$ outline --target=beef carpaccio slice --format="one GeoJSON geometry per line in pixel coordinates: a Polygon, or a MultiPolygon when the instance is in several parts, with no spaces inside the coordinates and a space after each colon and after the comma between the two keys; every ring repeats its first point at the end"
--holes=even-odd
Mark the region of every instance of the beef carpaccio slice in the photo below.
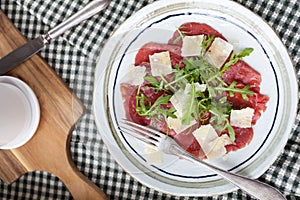
{"type": "MultiPolygon", "coordinates": [[[[236,87],[242,88],[250,84],[250,89],[254,92],[254,96],[249,96],[249,100],[244,100],[240,94],[236,93],[231,97],[228,93],[224,92],[227,97],[229,103],[231,103],[234,109],[240,109],[250,107],[254,109],[255,111],[252,123],[254,125],[260,117],[262,112],[266,110],[266,104],[269,99],[267,96],[260,94],[261,75],[248,64],[240,59],[238,62],[230,66],[229,70],[224,71],[223,79],[229,86],[233,81],[237,82],[236,87]]],[[[131,86],[127,84],[121,84],[121,90],[124,101],[124,105],[127,118],[142,125],[149,126],[153,126],[160,131],[165,133],[174,138],[185,150],[202,159],[206,157],[200,146],[194,137],[193,134],[184,132],[178,134],[173,130],[168,128],[167,123],[163,119],[157,120],[153,120],[149,118],[141,116],[136,112],[136,100],[137,86],[131,86]]],[[[184,59],[181,55],[182,39],[177,29],[169,40],[167,44],[152,42],[147,43],[142,46],[137,53],[135,59],[135,67],[144,66],[149,67],[150,65],[149,56],[160,52],[169,51],[173,69],[177,65],[184,67],[183,60],[184,59]]],[[[186,35],[198,35],[203,34],[209,36],[213,36],[221,38],[227,41],[223,35],[213,28],[205,23],[191,22],[180,25],[179,30],[186,35]]],[[[243,128],[233,127],[235,132],[235,142],[226,146],[227,152],[235,151],[244,147],[251,142],[253,135],[253,128],[243,128]]],[[[153,102],[161,95],[165,94],[146,88],[144,84],[140,89],[143,94],[153,102]]],[[[194,129],[198,128],[202,124],[198,122],[193,128],[194,129]]],[[[222,132],[218,134],[227,134],[227,132],[222,132]]]]}

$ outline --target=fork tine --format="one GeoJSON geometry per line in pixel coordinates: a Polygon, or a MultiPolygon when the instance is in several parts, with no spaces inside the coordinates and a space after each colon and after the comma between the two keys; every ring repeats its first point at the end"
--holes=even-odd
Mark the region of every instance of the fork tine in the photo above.
{"type": "Polygon", "coordinates": [[[120,127],[127,130],[135,132],[135,134],[139,134],[138,135],[143,137],[145,138],[149,138],[150,141],[150,139],[153,140],[158,141],[160,138],[155,135],[144,130],[139,128],[132,125],[126,124],[121,124],[120,127]]]}
{"type": "Polygon", "coordinates": [[[149,137],[154,137],[154,135],[156,139],[158,139],[165,138],[166,136],[166,135],[156,130],[149,127],[143,126],[134,122],[130,121],[126,119],[122,119],[121,122],[130,126],[130,127],[134,127],[137,130],[143,130],[143,133],[147,133],[147,135],[151,136],[149,137]]]}
{"type": "Polygon", "coordinates": [[[139,140],[150,147],[154,149],[157,149],[158,148],[157,144],[158,145],[155,141],[151,139],[151,140],[147,137],[143,136],[139,133],[137,133],[137,132],[126,128],[121,125],[120,127],[122,132],[124,132],[126,134],[130,135],[135,138],[139,140]]]}
{"type": "Polygon", "coordinates": [[[154,149],[158,149],[159,145],[159,140],[155,139],[151,134],[144,133],[144,131],[138,129],[127,124],[120,124],[120,129],[125,133],[130,135],[139,140],[145,144],[149,146],[154,149]]]}

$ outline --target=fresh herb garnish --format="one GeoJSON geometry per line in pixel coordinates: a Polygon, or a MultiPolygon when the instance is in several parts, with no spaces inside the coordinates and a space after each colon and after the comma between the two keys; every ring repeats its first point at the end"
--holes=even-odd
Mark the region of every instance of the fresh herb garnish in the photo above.
{"type": "MultiPolygon", "coordinates": [[[[206,113],[211,113],[210,122],[218,131],[227,131],[232,142],[235,140],[235,135],[233,127],[231,126],[228,118],[232,109],[231,104],[229,103],[225,94],[226,92],[231,97],[233,97],[235,93],[239,93],[245,101],[254,94],[250,89],[250,85],[247,85],[242,88],[237,87],[237,82],[233,81],[230,85],[226,84],[222,77],[225,70],[229,70],[231,65],[235,64],[240,59],[249,55],[254,50],[251,48],[247,48],[238,53],[233,52],[228,62],[220,69],[210,64],[205,58],[205,53],[207,49],[211,44],[215,37],[204,36],[201,55],[188,58],[183,61],[185,67],[176,66],[172,77],[162,77],[146,76],[145,79],[148,82],[146,87],[151,87],[157,92],[165,92],[153,103],[139,89],[136,96],[136,111],[140,116],[151,117],[157,117],[159,114],[165,118],[170,117],[175,118],[179,117],[175,115],[176,111],[175,107],[162,106],[169,103],[172,95],[178,91],[185,91],[188,84],[189,86],[185,94],[187,99],[184,106],[181,121],[183,125],[189,125],[194,120],[206,121],[207,117],[206,113]],[[195,84],[205,84],[206,88],[205,91],[198,91],[195,84]]],[[[178,28],[179,36],[181,39],[184,35],[178,28]]]]}
{"type": "Polygon", "coordinates": [[[151,85],[159,89],[161,88],[160,83],[156,77],[152,76],[146,76],[145,75],[144,80],[148,81],[151,85]]]}
{"type": "Polygon", "coordinates": [[[235,139],[235,134],[234,130],[230,124],[229,119],[228,121],[229,114],[230,116],[231,105],[227,103],[220,103],[217,101],[212,101],[209,107],[210,107],[209,112],[213,114],[210,120],[213,126],[218,130],[222,132],[222,131],[227,130],[231,141],[234,141],[235,139]]]}
{"type": "Polygon", "coordinates": [[[176,31],[180,34],[173,40],[173,44],[176,44],[179,40],[183,38],[186,33],[185,32],[180,30],[181,27],[177,28],[176,31]]]}
{"type": "Polygon", "coordinates": [[[242,89],[236,88],[235,87],[237,83],[238,82],[234,81],[227,87],[215,87],[215,90],[226,91],[228,91],[231,98],[232,97],[234,96],[234,93],[239,93],[241,94],[243,99],[246,100],[250,99],[248,97],[249,94],[249,96],[253,96],[254,92],[250,90],[248,89],[250,89],[250,85],[247,85],[243,88],[242,89]]]}
{"type": "Polygon", "coordinates": [[[226,63],[225,64],[222,70],[222,71],[227,70],[229,70],[231,65],[232,65],[238,62],[238,60],[239,60],[250,55],[253,51],[255,49],[251,48],[247,48],[243,49],[238,55],[234,50],[232,54],[231,55],[230,60],[226,63]]]}
{"type": "Polygon", "coordinates": [[[154,117],[158,115],[162,115],[169,116],[175,118],[177,117],[173,114],[176,110],[172,107],[173,108],[165,108],[161,106],[168,104],[170,99],[173,96],[171,95],[162,95],[152,104],[151,100],[143,93],[140,91],[140,87],[137,92],[136,99],[136,109],[137,113],[141,116],[148,117],[154,117]]]}
{"type": "Polygon", "coordinates": [[[202,53],[205,53],[208,47],[211,45],[215,38],[215,36],[213,35],[210,37],[206,35],[205,34],[202,42],[202,53]]]}
{"type": "Polygon", "coordinates": [[[189,95],[190,98],[188,99],[187,104],[187,108],[185,110],[184,114],[182,118],[182,124],[185,125],[189,125],[191,122],[192,121],[199,116],[197,106],[198,98],[197,100],[196,95],[195,86],[193,82],[191,85],[191,89],[189,95]]]}

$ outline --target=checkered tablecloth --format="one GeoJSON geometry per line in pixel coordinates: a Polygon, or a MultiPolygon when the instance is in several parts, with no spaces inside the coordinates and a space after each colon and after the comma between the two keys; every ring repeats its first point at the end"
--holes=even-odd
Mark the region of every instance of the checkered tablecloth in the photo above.
{"type": "MultiPolygon", "coordinates": [[[[251,197],[240,191],[216,197],[198,198],[173,196],[160,193],[137,182],[118,165],[108,152],[95,125],[91,108],[95,67],[97,55],[101,52],[101,48],[109,37],[113,30],[132,14],[144,6],[153,2],[155,0],[112,0],[107,10],[89,20],[55,40],[40,53],[82,101],[87,109],[87,113],[76,126],[71,139],[71,150],[74,161],[81,172],[102,189],[112,199],[235,199],[251,199],[251,197]]],[[[42,34],[85,4],[90,0],[0,0],[1,8],[23,34],[29,39],[35,38],[38,34],[42,34]]],[[[298,77],[300,76],[300,0],[234,0],[261,16],[278,34],[287,48],[294,63],[298,77]]],[[[299,124],[300,114],[299,112],[287,144],[279,157],[263,176],[258,179],[274,186],[287,195],[287,199],[300,199],[300,128],[299,124]]],[[[0,199],[72,199],[71,195],[65,186],[56,176],[39,171],[26,174],[12,184],[8,185],[0,181],[0,199]]]]}

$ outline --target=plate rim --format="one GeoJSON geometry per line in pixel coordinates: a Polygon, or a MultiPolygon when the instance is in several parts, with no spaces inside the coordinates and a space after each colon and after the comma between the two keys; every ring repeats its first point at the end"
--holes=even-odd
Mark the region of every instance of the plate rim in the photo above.
{"type": "MultiPolygon", "coordinates": [[[[132,18],[142,12],[146,9],[152,9],[148,7],[152,7],[154,8],[158,5],[162,5],[166,3],[172,4],[176,4],[178,2],[191,3],[195,3],[199,4],[200,2],[201,1],[187,0],[188,1],[178,0],[172,1],[172,3],[169,3],[169,1],[163,0],[162,1],[158,1],[150,4],[138,11],[133,15],[126,20],[126,22],[131,20],[135,21],[132,18]]],[[[282,44],[281,40],[276,33],[263,19],[243,6],[235,2],[229,1],[227,1],[232,3],[239,7],[241,9],[245,9],[252,14],[256,15],[259,19],[263,21],[265,25],[268,25],[268,26],[277,37],[277,38],[280,42],[281,46],[285,48],[285,54],[286,52],[288,57],[291,65],[294,70],[294,72],[289,74],[289,75],[294,74],[295,76],[295,80],[297,80],[296,77],[295,68],[292,61],[290,56],[288,53],[287,49],[283,43],[282,44]]],[[[99,64],[101,56],[102,58],[103,51],[98,58],[97,61],[97,70],[99,70],[99,64]]],[[[124,23],[116,29],[113,33],[111,37],[119,31],[124,23]]],[[[149,184],[148,184],[144,182],[139,179],[136,179],[140,182],[149,187],[149,184]]],[[[267,168],[276,160],[279,155],[280,154],[276,155],[274,159],[270,165],[265,168],[267,168]]],[[[95,115],[95,101],[94,103],[95,98],[94,98],[93,99],[93,109],[95,115]]],[[[95,76],[95,89],[97,88],[98,78],[97,80],[95,76]]],[[[154,188],[154,189],[161,191],[165,193],[169,193],[168,192],[160,190],[160,188],[154,188]]],[[[136,178],[136,177],[132,175],[129,171],[125,169],[131,176],[131,177],[136,178]]],[[[298,92],[298,87],[295,86],[296,89],[295,94],[299,93],[298,92]]],[[[296,107],[294,115],[294,119],[295,119],[297,111],[296,107]]],[[[117,160],[115,156],[112,154],[113,158],[117,160]]],[[[286,142],[282,143],[284,144],[282,148],[281,149],[285,146],[286,142]]],[[[213,3],[219,2],[217,1],[221,2],[221,1],[218,0],[213,3]]],[[[123,165],[119,163],[120,165],[124,169],[123,165]]],[[[99,74],[99,72],[96,72],[95,75],[99,74]]],[[[227,2],[222,0],[222,3],[227,2]]],[[[150,187],[151,187],[153,188],[153,187],[150,183],[150,187]]],[[[233,188],[232,191],[236,189],[237,188],[233,188]]],[[[105,48],[106,44],[103,48],[104,50],[105,48]]],[[[94,92],[94,97],[95,97],[95,90],[94,92]]],[[[99,127],[99,124],[96,126],[99,127]]],[[[190,195],[188,194],[183,194],[186,195],[190,195]]],[[[195,196],[193,193],[192,196],[195,196]]],[[[100,133],[102,136],[104,135],[100,133]]],[[[286,137],[287,141],[288,137],[286,137]]],[[[173,194],[175,193],[171,193],[169,194],[173,194]]],[[[210,195],[206,195],[204,196],[208,196],[210,195]]],[[[199,196],[200,195],[196,195],[197,196],[199,196]]],[[[224,193],[219,193],[222,194],[224,193]]]]}

